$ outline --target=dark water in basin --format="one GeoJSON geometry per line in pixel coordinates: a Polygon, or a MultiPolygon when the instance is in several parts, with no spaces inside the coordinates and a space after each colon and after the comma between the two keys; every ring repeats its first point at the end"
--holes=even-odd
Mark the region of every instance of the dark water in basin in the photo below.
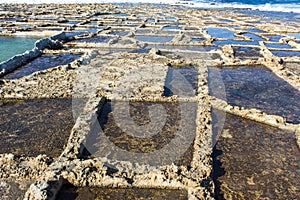
{"type": "Polygon", "coordinates": [[[106,43],[113,37],[109,36],[95,36],[93,37],[81,39],[76,40],[76,42],[80,42],[91,43],[106,43]]]}
{"type": "Polygon", "coordinates": [[[251,38],[252,40],[257,41],[264,41],[264,39],[254,34],[250,33],[245,33],[247,34],[243,34],[243,36],[246,36],[251,38]]]}
{"type": "Polygon", "coordinates": [[[56,199],[59,200],[95,200],[93,199],[102,200],[116,200],[120,199],[141,200],[145,199],[152,200],[157,200],[161,199],[168,200],[188,200],[188,195],[186,190],[182,190],[160,189],[141,189],[135,188],[129,189],[114,188],[116,189],[110,188],[81,188],[73,186],[69,184],[70,185],[65,185],[59,193],[56,199]]]}
{"type": "Polygon", "coordinates": [[[118,14],[114,14],[111,16],[118,17],[126,17],[130,15],[126,13],[116,13],[118,14]]]}
{"type": "Polygon", "coordinates": [[[15,79],[23,77],[31,74],[35,72],[44,70],[52,68],[63,65],[66,65],[72,62],[82,56],[82,55],[83,54],[80,53],[76,54],[44,54],[41,56],[35,59],[28,64],[3,77],[3,79],[15,79]]]}
{"type": "Polygon", "coordinates": [[[91,157],[105,157],[114,160],[120,160],[159,166],[171,164],[190,166],[193,154],[193,143],[195,136],[196,126],[195,122],[196,116],[197,104],[192,102],[188,103],[146,102],[107,102],[98,118],[98,122],[92,126],[92,130],[89,137],[85,143],[85,146],[91,157]]]}
{"type": "Polygon", "coordinates": [[[263,56],[264,55],[260,54],[260,48],[256,48],[240,47],[233,47],[234,51],[234,55],[236,59],[237,58],[241,60],[252,59],[257,60],[259,58],[263,58],[263,56]]]}
{"type": "Polygon", "coordinates": [[[253,28],[249,29],[248,28],[247,32],[254,33],[264,33],[265,31],[259,29],[253,28]]]}
{"type": "Polygon", "coordinates": [[[35,156],[42,154],[46,154],[53,157],[59,156],[67,142],[72,126],[73,128],[74,121],[72,115],[72,99],[54,99],[52,100],[38,100],[16,101],[0,101],[0,133],[1,137],[0,146],[0,153],[12,153],[16,155],[35,156]]]}
{"type": "MultiPolygon", "coordinates": [[[[299,167],[300,161],[300,152],[297,146],[294,133],[267,126],[253,121],[244,119],[233,115],[227,114],[225,123],[218,138],[217,143],[214,149],[214,179],[216,186],[216,199],[231,199],[235,200],[244,199],[298,199],[300,191],[300,171],[299,167]]],[[[213,127],[218,124],[213,114],[213,127]]],[[[216,133],[218,129],[214,128],[213,131],[216,133]]],[[[221,112],[214,109],[214,113],[221,112]]]]}
{"type": "Polygon", "coordinates": [[[149,18],[145,21],[148,22],[154,23],[155,21],[155,19],[151,18],[149,18]]]}
{"type": "Polygon", "coordinates": [[[258,45],[258,42],[257,41],[253,41],[239,40],[217,40],[219,41],[214,41],[213,44],[218,45],[258,45]]]}
{"type": "Polygon", "coordinates": [[[207,52],[212,50],[216,50],[220,48],[217,46],[174,46],[176,47],[172,46],[164,46],[148,45],[147,48],[152,49],[150,48],[163,49],[174,49],[183,50],[194,51],[207,52]]]}
{"type": "MultiPolygon", "coordinates": [[[[237,106],[244,107],[248,109],[255,108],[270,114],[278,115],[286,118],[288,123],[300,123],[300,92],[296,89],[264,67],[258,66],[254,67],[238,67],[217,69],[218,68],[209,68],[209,76],[216,70],[221,74],[224,85],[225,85],[227,102],[232,105],[237,106]]],[[[211,82],[209,78],[209,87],[212,87],[211,82]]]]}
{"type": "Polygon", "coordinates": [[[128,53],[135,53],[144,54],[148,54],[150,51],[150,49],[139,49],[131,51],[128,53]]]}
{"type": "Polygon", "coordinates": [[[166,30],[164,31],[169,30],[178,31],[183,30],[177,25],[171,25],[163,27],[162,31],[163,30],[166,30]]]}
{"type": "Polygon", "coordinates": [[[234,34],[235,34],[235,32],[228,30],[230,29],[222,28],[208,28],[205,30],[209,33],[208,34],[215,38],[223,38],[232,39],[236,38],[234,34]]]}
{"type": "Polygon", "coordinates": [[[160,43],[165,43],[169,42],[174,38],[172,37],[153,36],[136,36],[136,39],[144,42],[160,43]]]}
{"type": "Polygon", "coordinates": [[[232,23],[233,21],[232,20],[224,19],[219,19],[218,21],[222,23],[232,23]]]}
{"type": "Polygon", "coordinates": [[[191,42],[201,42],[205,40],[205,38],[192,38],[191,42]]]}
{"type": "Polygon", "coordinates": [[[169,67],[166,79],[165,87],[164,96],[169,97],[173,95],[177,95],[183,97],[183,96],[190,97],[196,96],[198,91],[198,69],[195,67],[188,67],[182,66],[184,67],[172,68],[174,67],[169,67]]]}
{"type": "Polygon", "coordinates": [[[271,51],[273,55],[280,57],[291,57],[295,56],[300,57],[300,50],[299,52],[295,51],[271,51]]]}
{"type": "Polygon", "coordinates": [[[280,48],[278,49],[283,48],[288,49],[292,49],[292,47],[291,46],[287,44],[273,43],[268,43],[264,45],[269,48],[280,48]]]}
{"type": "Polygon", "coordinates": [[[111,32],[110,33],[110,34],[124,36],[126,35],[130,32],[128,31],[113,31],[111,32]]]}
{"type": "Polygon", "coordinates": [[[273,35],[273,37],[271,34],[270,36],[266,36],[268,37],[270,42],[279,42],[280,39],[284,37],[284,36],[277,35],[273,35]]]}
{"type": "Polygon", "coordinates": [[[78,21],[71,21],[67,22],[67,24],[75,25],[81,23],[78,21]]]}

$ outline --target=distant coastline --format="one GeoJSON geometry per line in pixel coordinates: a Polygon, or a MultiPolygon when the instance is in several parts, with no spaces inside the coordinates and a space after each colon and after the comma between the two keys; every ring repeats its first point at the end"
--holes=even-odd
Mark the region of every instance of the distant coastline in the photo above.
{"type": "Polygon", "coordinates": [[[300,3],[295,3],[295,1],[271,1],[272,3],[267,3],[264,1],[249,1],[225,0],[220,1],[216,0],[215,1],[205,0],[163,0],[165,1],[159,0],[101,0],[87,0],[83,2],[76,0],[60,0],[62,1],[54,0],[5,0],[0,3],[7,3],[11,4],[15,3],[38,4],[50,3],[61,4],[74,4],[97,3],[145,3],[162,4],[181,5],[190,7],[209,8],[219,8],[217,9],[226,8],[249,9],[255,10],[266,11],[287,12],[300,13],[300,3]]]}

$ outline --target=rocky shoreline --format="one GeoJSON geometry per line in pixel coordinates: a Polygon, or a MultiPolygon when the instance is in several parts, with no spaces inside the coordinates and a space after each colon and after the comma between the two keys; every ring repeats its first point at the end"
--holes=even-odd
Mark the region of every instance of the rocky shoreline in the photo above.
{"type": "MultiPolygon", "coordinates": [[[[37,41],[33,49],[0,64],[0,104],[4,116],[12,116],[6,123],[17,119],[16,112],[5,113],[6,101],[16,102],[41,101],[68,99],[72,106],[71,111],[48,109],[45,113],[49,119],[48,124],[56,115],[69,120],[73,127],[66,130],[57,121],[54,125],[58,130],[54,133],[59,135],[65,131],[69,133],[68,141],[61,145],[63,149],[59,156],[52,156],[51,152],[36,157],[27,152],[28,147],[19,146],[25,152],[15,155],[10,152],[0,153],[0,195],[5,199],[62,199],[67,186],[75,187],[73,193],[78,194],[86,188],[132,189],[137,194],[131,199],[138,199],[138,195],[148,195],[138,189],[149,189],[155,200],[156,194],[151,189],[157,189],[157,197],[164,196],[168,199],[175,199],[170,193],[177,191],[177,199],[235,199],[260,198],[260,189],[252,193],[253,181],[244,188],[244,194],[231,185],[230,177],[226,180],[219,179],[215,168],[217,159],[216,151],[221,149],[226,157],[226,149],[218,145],[241,139],[235,137],[234,128],[226,127],[226,114],[217,114],[217,125],[213,116],[213,109],[259,123],[264,127],[276,128],[279,136],[287,130],[295,138],[291,145],[295,145],[295,161],[285,165],[296,171],[290,177],[300,177],[297,167],[300,151],[300,125],[294,117],[300,108],[296,102],[300,98],[300,39],[292,35],[300,34],[300,26],[296,21],[266,20],[264,16],[243,14],[230,10],[216,10],[189,8],[178,6],[143,4],[139,5],[111,4],[55,5],[56,4],[34,5],[1,4],[0,9],[1,23],[0,35],[13,37],[43,35],[48,38],[37,41]],[[134,136],[132,132],[135,123],[144,128],[135,134],[148,134],[152,137],[134,136]],[[277,81],[275,87],[279,91],[268,90],[260,86],[273,81],[277,81]],[[243,74],[255,74],[244,81],[242,74],[237,76],[234,70],[244,68],[243,74]],[[29,64],[40,69],[28,75],[22,71],[27,69],[29,64]],[[274,112],[270,109],[260,109],[260,103],[266,107],[282,108],[284,112],[274,112]],[[164,121],[162,131],[155,135],[153,130],[164,121]],[[7,75],[13,75],[18,70],[21,77],[16,79],[9,79],[7,75]],[[216,125],[221,139],[219,144],[214,134],[216,125]],[[288,88],[293,95],[287,96],[280,88],[288,88]],[[259,75],[260,69],[269,76],[269,80],[259,75]],[[256,101],[249,107],[239,102],[256,101]],[[131,119],[117,118],[118,112],[131,119]],[[284,103],[276,103],[281,95],[284,103]],[[249,87],[258,84],[252,91],[249,87]],[[151,120],[156,120],[157,124],[151,124],[151,120]],[[289,102],[295,102],[292,106],[288,107],[289,102]],[[125,127],[118,128],[120,122],[125,127]],[[222,182],[221,187],[215,179],[222,182]],[[227,128],[222,130],[223,125],[227,128]]],[[[0,132],[14,141],[27,131],[38,138],[40,134],[38,126],[26,128],[13,127],[12,130],[0,126],[0,132]]],[[[299,184],[286,189],[284,185],[278,185],[267,198],[292,198],[300,189],[299,184]]],[[[226,175],[230,174],[230,163],[221,159],[224,164],[226,175]]],[[[26,107],[22,112],[29,120],[31,109],[26,107]]],[[[279,156],[278,160],[285,162],[284,155],[277,153],[274,148],[274,155],[279,156]]],[[[290,142],[290,138],[283,138],[282,142],[290,142]]],[[[45,143],[50,143],[51,137],[45,139],[45,143]]],[[[89,199],[97,198],[97,191],[94,196],[89,199]]],[[[258,139],[250,137],[249,141],[258,139]]],[[[259,162],[270,162],[266,159],[259,162]]],[[[103,190],[98,196],[104,195],[103,190]]]]}

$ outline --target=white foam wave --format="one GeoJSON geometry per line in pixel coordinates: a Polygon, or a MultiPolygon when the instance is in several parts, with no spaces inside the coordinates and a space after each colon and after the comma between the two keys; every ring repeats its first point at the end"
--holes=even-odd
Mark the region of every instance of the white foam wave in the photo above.
{"type": "Polygon", "coordinates": [[[268,4],[254,5],[247,4],[233,3],[217,3],[199,2],[190,2],[192,3],[188,4],[189,6],[194,7],[214,8],[233,8],[246,9],[248,8],[253,10],[268,11],[288,12],[291,12],[300,13],[300,4],[294,4],[296,3],[290,4],[272,4],[266,3],[268,4]]]}

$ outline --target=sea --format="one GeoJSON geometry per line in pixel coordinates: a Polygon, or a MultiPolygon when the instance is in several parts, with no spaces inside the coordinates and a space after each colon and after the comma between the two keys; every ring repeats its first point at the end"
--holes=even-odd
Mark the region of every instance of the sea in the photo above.
{"type": "Polygon", "coordinates": [[[209,8],[229,8],[244,9],[248,9],[264,11],[270,11],[289,12],[300,13],[300,0],[128,0],[87,0],[83,1],[77,0],[0,0],[0,3],[25,3],[30,4],[53,3],[63,3],[61,4],[68,3],[150,3],[180,5],[192,7],[209,8]]]}

